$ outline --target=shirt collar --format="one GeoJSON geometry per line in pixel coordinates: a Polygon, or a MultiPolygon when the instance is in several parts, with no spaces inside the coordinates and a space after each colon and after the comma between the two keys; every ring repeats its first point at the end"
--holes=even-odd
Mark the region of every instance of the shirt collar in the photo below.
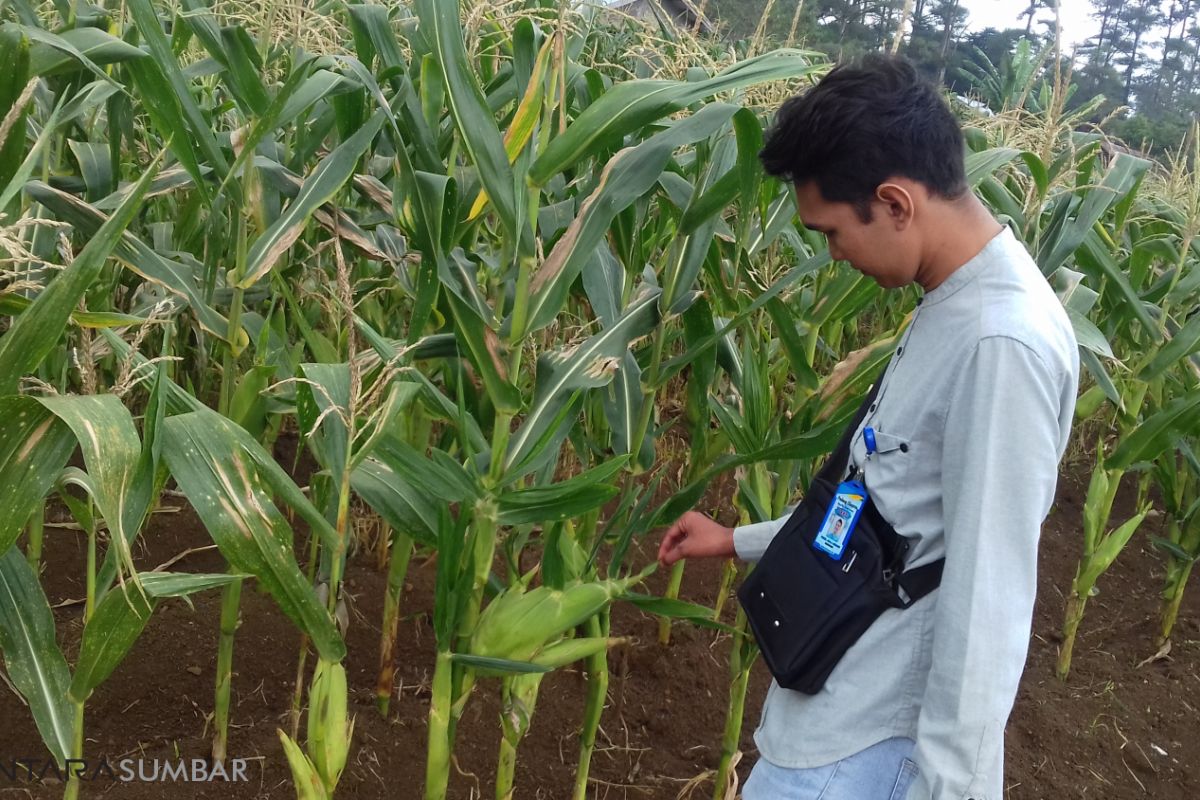
{"type": "Polygon", "coordinates": [[[1013,237],[1011,230],[1005,225],[976,255],[956,269],[940,284],[934,289],[924,294],[922,305],[927,306],[939,303],[953,295],[973,280],[1008,246],[1013,237]]]}

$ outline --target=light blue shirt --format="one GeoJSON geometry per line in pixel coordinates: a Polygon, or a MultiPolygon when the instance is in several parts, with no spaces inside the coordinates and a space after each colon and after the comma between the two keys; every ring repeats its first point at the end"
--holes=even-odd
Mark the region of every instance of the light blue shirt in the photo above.
{"type": "MultiPolygon", "coordinates": [[[[909,568],[946,557],[941,587],[906,610],[888,609],[848,651],[818,694],[810,696],[771,684],[754,738],[762,757],[779,766],[801,768],[827,765],[894,736],[913,738],[920,775],[908,794],[909,800],[1003,800],[1003,734],[1026,658],[1035,596],[1038,537],[1054,496],[1058,463],[1067,445],[1077,390],[1079,365],[1077,343],[1064,308],[1022,245],[1006,227],[978,254],[923,297],[882,380],[877,400],[864,421],[876,430],[877,453],[867,456],[860,429],[850,451],[881,514],[911,542],[909,568]]],[[[738,527],[733,538],[739,558],[756,561],[785,519],[738,527]]]]}

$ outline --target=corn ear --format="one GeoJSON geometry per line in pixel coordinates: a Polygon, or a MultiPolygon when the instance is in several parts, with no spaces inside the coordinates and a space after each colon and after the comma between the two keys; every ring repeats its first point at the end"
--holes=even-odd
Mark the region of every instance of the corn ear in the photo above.
{"type": "Polygon", "coordinates": [[[555,640],[568,630],[604,608],[614,595],[607,583],[591,582],[577,584],[561,590],[543,586],[524,592],[512,587],[493,600],[481,615],[471,641],[471,654],[527,662],[546,642],[555,640]]]}
{"type": "Polygon", "coordinates": [[[319,660],[315,670],[310,692],[310,702],[307,731],[308,735],[307,748],[313,764],[327,792],[331,795],[346,764],[353,731],[353,721],[347,721],[347,685],[344,667],[340,663],[319,660]]]}
{"type": "Polygon", "coordinates": [[[1086,391],[1078,398],[1075,410],[1075,418],[1078,420],[1084,420],[1089,418],[1098,411],[1100,407],[1106,399],[1103,388],[1097,385],[1092,387],[1086,391]]]}
{"type": "Polygon", "coordinates": [[[281,729],[276,729],[282,744],[291,770],[296,788],[298,800],[329,800],[329,796],[321,779],[308,758],[296,743],[281,729]]]}
{"type": "Polygon", "coordinates": [[[532,658],[532,663],[554,669],[593,655],[615,646],[627,643],[629,638],[621,637],[587,637],[583,638],[566,639],[547,646],[532,658]]]}
{"type": "Polygon", "coordinates": [[[604,608],[616,597],[627,591],[631,586],[641,580],[641,575],[625,579],[577,583],[560,590],[542,586],[522,593],[515,586],[497,596],[481,615],[471,639],[471,654],[527,662],[548,643],[554,641],[604,608]]]}

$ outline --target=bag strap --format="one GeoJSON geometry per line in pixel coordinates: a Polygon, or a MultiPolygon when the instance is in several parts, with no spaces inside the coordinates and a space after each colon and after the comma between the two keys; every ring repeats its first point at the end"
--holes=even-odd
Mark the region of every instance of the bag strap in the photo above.
{"type": "Polygon", "coordinates": [[[867,414],[871,405],[877,396],[884,372],[877,377],[851,421],[845,430],[840,440],[823,465],[818,475],[828,481],[836,484],[840,482],[849,464],[851,443],[855,433],[867,414]]]}
{"type": "Polygon", "coordinates": [[[941,581],[945,559],[941,558],[933,562],[900,573],[895,579],[896,585],[903,591],[903,595],[897,592],[903,604],[901,607],[906,608],[939,587],[941,581]],[[903,598],[907,594],[907,601],[903,598]]]}

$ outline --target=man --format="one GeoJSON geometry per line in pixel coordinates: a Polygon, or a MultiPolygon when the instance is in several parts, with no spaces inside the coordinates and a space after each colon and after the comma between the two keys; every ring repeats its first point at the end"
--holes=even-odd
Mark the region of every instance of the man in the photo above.
{"type": "MultiPolygon", "coordinates": [[[[744,800],[1003,800],[1003,734],[1026,657],[1036,586],[1036,551],[1040,528],[1054,496],[1058,462],[1067,443],[1079,377],[1077,346],[1067,316],[1040,271],[1010,231],[996,221],[966,186],[962,132],[939,94],[901,58],[872,57],[858,65],[839,66],[810,91],[783,104],[760,157],[768,173],[793,182],[800,221],[827,237],[830,253],[890,289],[916,283],[925,291],[882,379],[877,398],[854,435],[850,457],[883,517],[910,542],[908,569],[946,558],[940,588],[905,609],[888,609],[844,655],[820,692],[810,696],[771,685],[754,738],[761,756],[744,788],[744,800]],[[869,455],[861,431],[868,425],[875,430],[875,450],[869,455]]],[[[728,557],[757,560],[785,519],[729,529],[692,510],[673,524],[661,541],[658,560],[666,566],[681,558],[728,557]]]]}

